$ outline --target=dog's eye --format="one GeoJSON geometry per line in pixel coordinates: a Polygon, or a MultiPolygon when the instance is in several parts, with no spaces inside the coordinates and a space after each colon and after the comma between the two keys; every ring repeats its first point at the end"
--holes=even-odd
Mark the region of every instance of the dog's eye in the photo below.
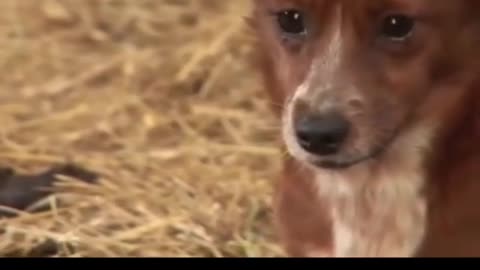
{"type": "Polygon", "coordinates": [[[306,27],[303,13],[297,10],[293,9],[288,9],[290,10],[285,10],[281,11],[276,14],[278,24],[280,28],[285,34],[294,35],[301,35],[306,33],[306,27]]]}
{"type": "Polygon", "coordinates": [[[413,30],[415,23],[413,19],[408,16],[404,15],[389,15],[383,19],[381,27],[381,35],[385,37],[394,41],[402,41],[409,37],[413,30]]]}

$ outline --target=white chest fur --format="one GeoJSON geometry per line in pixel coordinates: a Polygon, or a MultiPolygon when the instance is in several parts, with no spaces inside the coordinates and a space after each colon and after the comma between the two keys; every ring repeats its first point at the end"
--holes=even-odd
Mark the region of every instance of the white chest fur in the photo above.
{"type": "Polygon", "coordinates": [[[422,193],[425,182],[423,169],[421,165],[422,148],[412,147],[411,142],[417,142],[416,146],[426,146],[418,140],[413,140],[409,136],[410,148],[401,141],[397,144],[390,156],[385,158],[382,164],[376,164],[376,169],[372,170],[369,164],[363,164],[357,168],[346,171],[335,172],[319,170],[315,170],[315,180],[321,201],[326,201],[330,207],[333,230],[334,248],[332,252],[334,257],[408,257],[413,255],[424,237],[426,222],[427,208],[425,195],[422,193]]]}
{"type": "Polygon", "coordinates": [[[359,185],[351,184],[357,179],[343,179],[339,176],[325,175],[318,175],[316,179],[318,181],[320,193],[323,198],[328,200],[331,207],[331,214],[334,237],[334,257],[407,257],[412,255],[423,238],[426,219],[426,203],[420,192],[422,179],[408,172],[403,175],[394,175],[390,174],[388,179],[375,179],[367,185],[359,185]]]}

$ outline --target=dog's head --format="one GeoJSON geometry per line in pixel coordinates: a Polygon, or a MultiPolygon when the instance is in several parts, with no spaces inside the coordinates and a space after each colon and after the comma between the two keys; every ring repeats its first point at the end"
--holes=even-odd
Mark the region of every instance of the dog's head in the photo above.
{"type": "Polygon", "coordinates": [[[376,157],[389,148],[405,130],[416,125],[426,125],[441,121],[457,101],[466,82],[474,77],[473,67],[477,66],[480,44],[480,2],[473,0],[269,0],[256,0],[254,19],[264,59],[266,75],[271,89],[282,105],[284,139],[290,153],[299,160],[325,168],[345,168],[376,157]]]}

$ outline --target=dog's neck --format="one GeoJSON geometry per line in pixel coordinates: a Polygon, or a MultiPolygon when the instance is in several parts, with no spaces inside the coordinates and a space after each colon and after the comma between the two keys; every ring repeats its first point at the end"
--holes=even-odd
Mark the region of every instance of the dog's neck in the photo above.
{"type": "Polygon", "coordinates": [[[469,92],[452,112],[438,131],[432,147],[436,151],[431,153],[426,166],[428,175],[426,185],[429,195],[428,217],[429,221],[429,229],[424,241],[424,245],[418,255],[423,256],[454,256],[458,254],[464,256],[480,256],[480,234],[476,233],[480,225],[480,212],[474,205],[478,205],[478,193],[480,189],[480,171],[479,167],[480,161],[480,87],[478,91],[469,92]],[[455,232],[446,235],[446,231],[455,232]]]}
{"type": "Polygon", "coordinates": [[[369,161],[346,170],[334,171],[311,168],[319,198],[329,204],[333,230],[333,254],[328,255],[337,257],[368,256],[410,256],[414,254],[424,234],[426,219],[426,209],[427,203],[423,190],[425,182],[426,171],[423,166],[423,161],[431,141],[431,131],[427,128],[414,130],[400,137],[380,159],[369,161]]]}

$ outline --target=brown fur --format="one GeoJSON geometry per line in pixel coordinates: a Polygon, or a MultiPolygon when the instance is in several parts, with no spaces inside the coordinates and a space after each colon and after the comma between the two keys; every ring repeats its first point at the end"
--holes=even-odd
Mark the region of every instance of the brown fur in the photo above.
{"type": "Polygon", "coordinates": [[[285,120],[295,121],[296,115],[320,110],[322,102],[328,100],[352,122],[354,129],[342,151],[330,161],[344,161],[361,157],[377,150],[381,150],[379,155],[341,170],[331,170],[311,165],[322,159],[307,155],[294,147],[286,122],[284,137],[290,156],[286,160],[285,171],[277,189],[275,208],[280,233],[290,255],[297,256],[480,256],[480,172],[480,66],[478,49],[480,44],[480,2],[472,0],[377,0],[255,0],[254,24],[257,30],[262,72],[276,112],[285,120]],[[406,43],[394,44],[378,39],[375,30],[379,20],[388,12],[399,12],[413,16],[418,19],[414,34],[406,43]],[[313,30],[304,40],[282,41],[270,12],[293,7],[306,12],[313,30]],[[346,242],[346,250],[338,247],[346,242]],[[346,228],[348,233],[338,233],[346,228]]]}

